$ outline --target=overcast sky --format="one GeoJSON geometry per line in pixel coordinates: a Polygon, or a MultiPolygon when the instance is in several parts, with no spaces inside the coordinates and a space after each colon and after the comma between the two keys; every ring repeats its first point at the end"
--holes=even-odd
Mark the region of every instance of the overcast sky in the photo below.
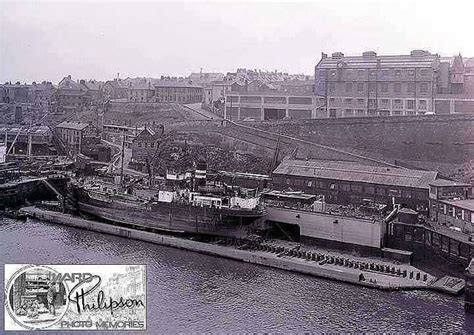
{"type": "Polygon", "coordinates": [[[0,0],[0,82],[19,80],[23,82],[50,80],[56,83],[64,76],[70,74],[75,78],[108,80],[120,73],[120,77],[135,76],[158,77],[162,75],[187,75],[192,72],[228,72],[240,67],[256,69],[312,74],[322,52],[331,53],[339,50],[346,54],[359,54],[366,50],[376,50],[379,54],[408,53],[413,49],[427,49],[445,56],[460,52],[466,56],[474,56],[474,1],[412,1],[408,0],[390,1],[338,1],[334,0],[324,1],[287,3],[261,2],[184,2],[174,3],[158,2],[66,1],[56,2],[0,0]]]}

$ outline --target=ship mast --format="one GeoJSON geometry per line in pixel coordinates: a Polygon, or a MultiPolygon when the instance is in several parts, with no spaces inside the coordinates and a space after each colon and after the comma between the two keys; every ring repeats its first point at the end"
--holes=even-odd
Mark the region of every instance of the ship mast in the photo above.
{"type": "Polygon", "coordinates": [[[121,158],[121,164],[120,181],[120,185],[123,186],[124,168],[124,158],[125,140],[125,135],[123,135],[122,145],[121,158]]]}

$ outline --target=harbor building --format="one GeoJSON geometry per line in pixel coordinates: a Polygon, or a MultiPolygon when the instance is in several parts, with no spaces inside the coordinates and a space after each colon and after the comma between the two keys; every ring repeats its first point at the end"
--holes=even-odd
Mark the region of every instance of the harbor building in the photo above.
{"type": "Polygon", "coordinates": [[[472,190],[472,185],[453,181],[443,180],[435,180],[429,184],[430,216],[431,220],[440,224],[457,228],[462,231],[469,233],[474,232],[473,228],[474,222],[474,202],[472,190]]]}
{"type": "Polygon", "coordinates": [[[369,51],[357,56],[346,56],[340,52],[333,53],[330,57],[323,53],[321,59],[315,68],[315,93],[324,96],[326,100],[326,117],[333,118],[348,117],[417,115],[437,113],[441,114],[473,112],[474,108],[474,91],[471,87],[472,77],[470,73],[470,63],[467,58],[465,62],[459,56],[452,58],[444,58],[424,50],[412,50],[409,55],[378,55],[373,51],[369,51]]]}
{"type": "Polygon", "coordinates": [[[85,138],[85,137],[93,135],[94,130],[92,126],[87,123],[78,122],[64,121],[56,126],[55,130],[62,141],[66,147],[76,153],[80,153],[82,149],[82,144],[85,138]]]}
{"type": "Polygon", "coordinates": [[[285,190],[302,191],[309,194],[322,195],[327,203],[348,204],[362,204],[367,202],[384,204],[393,203],[404,204],[415,209],[426,211],[429,205],[429,184],[439,179],[438,172],[434,171],[426,171],[387,167],[362,165],[358,163],[342,161],[313,161],[286,159],[273,171],[273,187],[278,190],[285,190]]]}

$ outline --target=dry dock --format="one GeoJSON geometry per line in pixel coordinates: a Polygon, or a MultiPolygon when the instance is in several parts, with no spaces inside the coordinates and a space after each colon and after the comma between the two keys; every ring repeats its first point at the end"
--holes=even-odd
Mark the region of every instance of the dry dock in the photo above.
{"type": "Polygon", "coordinates": [[[31,217],[50,222],[124,237],[216,256],[262,265],[345,282],[368,287],[389,290],[420,289],[435,289],[446,293],[457,294],[464,288],[464,280],[456,286],[456,290],[443,288],[442,281],[408,264],[399,264],[382,259],[365,258],[314,249],[309,249],[303,246],[296,247],[281,241],[272,241],[257,245],[243,247],[231,246],[223,246],[210,243],[206,243],[134,229],[121,227],[110,224],[93,221],[61,213],[40,209],[36,207],[26,207],[21,209],[21,213],[31,217]],[[432,286],[436,283],[436,287],[432,286]]]}

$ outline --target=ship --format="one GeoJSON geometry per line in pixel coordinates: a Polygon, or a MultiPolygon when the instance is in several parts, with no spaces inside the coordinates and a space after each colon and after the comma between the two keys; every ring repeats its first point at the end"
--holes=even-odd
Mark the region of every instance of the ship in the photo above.
{"type": "Polygon", "coordinates": [[[161,232],[201,234],[243,238],[250,235],[264,221],[265,211],[257,196],[246,196],[236,195],[233,186],[230,193],[226,185],[203,185],[194,189],[173,187],[153,188],[126,188],[98,180],[71,183],[70,188],[75,208],[79,213],[88,215],[109,222],[139,229],[161,232]]]}

